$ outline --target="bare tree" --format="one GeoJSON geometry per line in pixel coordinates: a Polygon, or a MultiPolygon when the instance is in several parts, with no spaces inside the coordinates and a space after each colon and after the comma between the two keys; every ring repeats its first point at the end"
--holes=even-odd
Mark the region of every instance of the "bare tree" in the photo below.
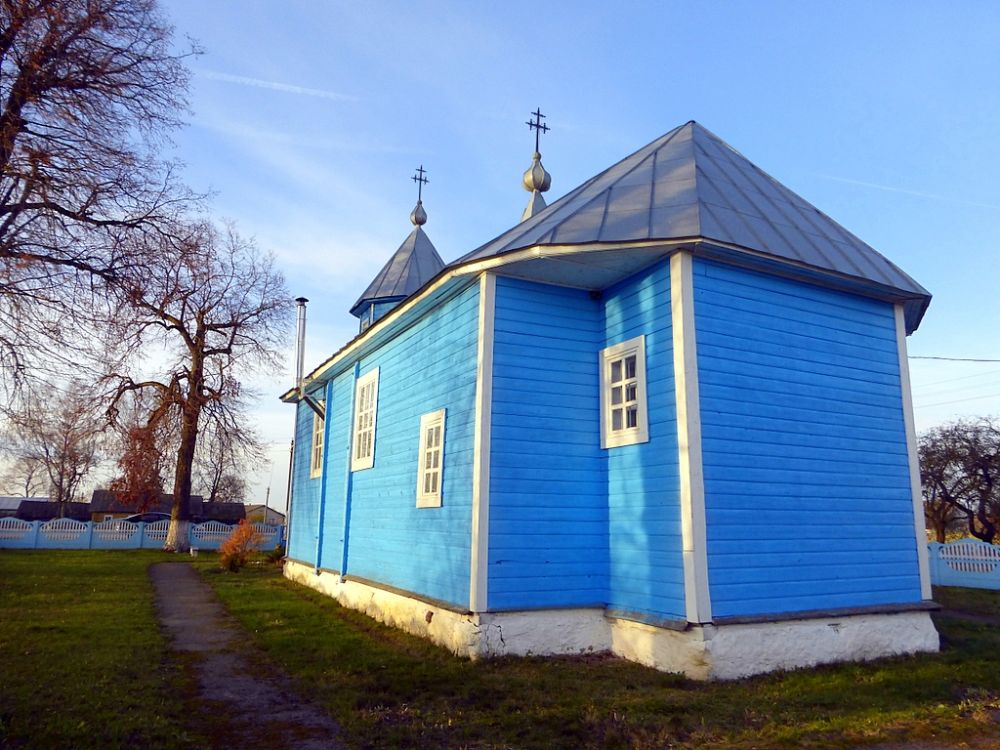
{"type": "Polygon", "coordinates": [[[934,428],[920,436],[919,455],[925,506],[925,514],[939,541],[944,541],[944,531],[956,520],[962,521],[971,535],[987,542],[994,541],[1000,522],[1000,422],[993,418],[984,417],[973,420],[960,420],[934,428]]]}
{"type": "Polygon", "coordinates": [[[243,502],[247,493],[247,482],[244,477],[262,460],[263,453],[257,434],[250,426],[245,399],[233,396],[223,401],[207,403],[203,415],[204,419],[193,469],[193,484],[208,502],[243,502]]]}
{"type": "Polygon", "coordinates": [[[50,498],[60,503],[60,516],[64,513],[65,503],[77,500],[82,481],[99,463],[105,423],[95,405],[94,395],[81,383],[71,382],[61,389],[25,396],[19,409],[8,413],[10,440],[15,455],[28,465],[41,468],[48,485],[50,498]]]}
{"type": "Polygon", "coordinates": [[[27,497],[37,497],[46,490],[48,480],[43,466],[36,460],[27,456],[13,455],[14,447],[8,444],[5,452],[11,460],[10,464],[0,479],[0,488],[5,494],[27,497]]]}
{"type": "Polygon", "coordinates": [[[172,166],[158,157],[167,133],[178,124],[178,114],[184,110],[189,75],[183,59],[172,47],[172,30],[158,11],[155,0],[0,0],[0,280],[0,366],[5,374],[23,374],[34,354],[36,367],[51,353],[73,343],[72,326],[103,298],[103,284],[116,281],[146,259],[135,254],[137,243],[128,240],[134,232],[156,232],[189,198],[174,181],[172,166]]]}
{"type": "Polygon", "coordinates": [[[116,383],[113,403],[129,392],[144,391],[153,392],[164,417],[171,413],[178,423],[178,445],[174,466],[172,519],[165,546],[179,551],[188,548],[193,463],[206,410],[217,411],[245,396],[240,378],[259,368],[274,368],[287,331],[292,304],[281,275],[270,256],[264,255],[230,227],[221,232],[206,221],[190,225],[174,239],[164,237],[156,256],[160,262],[147,266],[145,275],[135,278],[125,301],[139,316],[120,331],[123,346],[132,351],[154,343],[168,346],[170,361],[157,377],[137,378],[123,372],[114,377],[116,383]]]}

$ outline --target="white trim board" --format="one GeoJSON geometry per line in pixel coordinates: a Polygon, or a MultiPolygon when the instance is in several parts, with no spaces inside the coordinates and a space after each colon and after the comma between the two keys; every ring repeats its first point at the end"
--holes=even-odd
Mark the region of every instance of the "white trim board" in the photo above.
{"type": "Polygon", "coordinates": [[[442,506],[444,472],[446,409],[442,408],[425,414],[420,417],[416,477],[416,508],[437,508],[442,506]],[[426,464],[429,450],[437,455],[437,465],[429,467],[426,464]],[[435,428],[438,430],[438,440],[435,446],[429,445],[430,431],[435,428]],[[435,474],[436,483],[432,488],[427,487],[427,473],[435,474]]]}
{"type": "Polygon", "coordinates": [[[477,361],[476,401],[472,490],[472,506],[469,609],[474,612],[486,611],[488,599],[488,547],[492,393],[496,275],[485,272],[480,278],[480,286],[477,361]]]}
{"type": "Polygon", "coordinates": [[[672,330],[680,492],[683,566],[684,572],[686,618],[691,623],[711,623],[712,613],[708,575],[707,540],[697,359],[693,286],[693,262],[691,253],[679,252],[670,258],[672,330]]]}
{"type": "Polygon", "coordinates": [[[908,456],[910,481],[914,518],[914,531],[916,540],[922,599],[928,600],[932,599],[926,531],[913,408],[907,353],[905,316],[903,304],[896,304],[894,308],[902,406],[908,456]]]}
{"type": "Polygon", "coordinates": [[[351,471],[358,471],[373,468],[376,448],[379,380],[380,367],[375,368],[355,379],[354,400],[351,440],[351,458],[350,465],[351,471]],[[358,441],[361,436],[370,431],[370,441],[367,445],[368,453],[358,456],[358,441]],[[364,409],[361,408],[361,402],[365,389],[369,389],[368,394],[368,401],[364,409]],[[370,424],[362,425],[361,420],[370,418],[370,424]]]}
{"type": "Polygon", "coordinates": [[[601,448],[605,449],[648,442],[648,421],[647,376],[645,350],[645,335],[641,335],[608,347],[599,352],[599,376],[600,430],[601,448]],[[625,385],[629,379],[625,371],[626,363],[621,360],[630,355],[635,357],[636,418],[638,423],[630,429],[626,423],[626,406],[628,402],[625,385]],[[617,387],[621,394],[622,402],[614,405],[611,392],[615,386],[612,380],[612,363],[617,360],[621,361],[622,373],[617,387]],[[616,409],[622,412],[622,425],[617,431],[613,426],[612,411],[616,409]]]}

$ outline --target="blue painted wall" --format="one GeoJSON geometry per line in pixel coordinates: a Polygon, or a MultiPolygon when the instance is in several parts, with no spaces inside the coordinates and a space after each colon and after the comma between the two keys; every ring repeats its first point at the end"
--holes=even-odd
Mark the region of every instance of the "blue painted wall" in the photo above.
{"type": "MultiPolygon", "coordinates": [[[[312,442],[313,412],[305,403],[300,402],[297,406],[295,432],[295,451],[293,463],[293,477],[290,528],[287,554],[291,559],[312,564],[316,563],[317,514],[320,496],[321,482],[319,478],[314,479],[310,478],[310,466],[312,442]]],[[[322,392],[318,394],[312,394],[314,398],[322,398],[322,392]]]]}
{"type": "Polygon", "coordinates": [[[602,304],[583,291],[499,277],[496,286],[494,365],[491,451],[488,607],[493,610],[567,606],[593,606],[605,603],[607,575],[607,488],[606,457],[599,444],[598,355],[604,341],[602,304]]]}
{"type": "Polygon", "coordinates": [[[700,260],[694,266],[695,311],[703,439],[710,589],[715,617],[919,601],[920,594],[893,311],[888,304],[700,260]]]}
{"type": "MultiPolygon", "coordinates": [[[[685,616],[675,399],[673,365],[669,264],[664,262],[605,291],[604,296],[604,341],[596,350],[645,334],[650,441],[642,444],[607,449],[607,498],[609,518],[609,608],[660,618],[681,618],[685,616]]],[[[592,428],[595,441],[599,439],[596,417],[592,428]]],[[[592,390],[597,393],[596,380],[592,390]]]]}
{"type": "Polygon", "coordinates": [[[350,426],[354,392],[354,369],[350,368],[327,384],[327,411],[328,419],[324,457],[323,541],[320,557],[320,566],[328,570],[341,572],[343,561],[343,549],[345,534],[345,512],[348,477],[346,468],[350,449],[350,426]]]}
{"type": "MultiPolygon", "coordinates": [[[[471,527],[471,494],[478,327],[479,284],[474,284],[427,313],[412,326],[360,361],[360,375],[380,367],[374,468],[350,474],[350,521],[347,537],[347,567],[343,572],[463,607],[468,607],[471,527]],[[442,508],[415,508],[420,415],[446,407],[442,508]]],[[[333,385],[334,413],[327,450],[327,488],[322,566],[340,570],[344,539],[344,506],[354,371],[338,376],[333,385]]]]}

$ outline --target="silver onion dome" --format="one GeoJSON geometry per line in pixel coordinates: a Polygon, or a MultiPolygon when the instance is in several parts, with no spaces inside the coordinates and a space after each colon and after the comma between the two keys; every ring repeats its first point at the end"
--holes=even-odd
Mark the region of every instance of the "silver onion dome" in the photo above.
{"type": "Polygon", "coordinates": [[[541,154],[537,151],[533,155],[532,165],[525,172],[523,176],[523,186],[529,192],[545,192],[550,188],[551,182],[551,176],[545,169],[541,162],[541,154]]]}
{"type": "Polygon", "coordinates": [[[410,221],[415,226],[423,226],[427,221],[427,214],[422,205],[422,201],[419,200],[410,215],[410,221]]]}

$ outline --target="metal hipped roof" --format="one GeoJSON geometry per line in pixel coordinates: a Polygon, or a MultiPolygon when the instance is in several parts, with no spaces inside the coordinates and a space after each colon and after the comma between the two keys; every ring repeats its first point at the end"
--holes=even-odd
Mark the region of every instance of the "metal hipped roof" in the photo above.
{"type": "Polygon", "coordinates": [[[908,332],[916,328],[930,300],[930,294],[897,266],[799,196],[775,180],[705,128],[692,121],[669,132],[594,177],[547,207],[483,246],[454,262],[453,266],[535,246],[687,239],[713,241],[828,272],[866,281],[883,290],[889,288],[905,301],[908,332]]]}
{"type": "Polygon", "coordinates": [[[429,238],[420,226],[415,226],[413,230],[377,275],[373,281],[352,307],[350,312],[357,316],[361,314],[364,306],[373,301],[394,299],[399,300],[407,297],[422,287],[425,283],[438,274],[445,265],[429,238]]]}

